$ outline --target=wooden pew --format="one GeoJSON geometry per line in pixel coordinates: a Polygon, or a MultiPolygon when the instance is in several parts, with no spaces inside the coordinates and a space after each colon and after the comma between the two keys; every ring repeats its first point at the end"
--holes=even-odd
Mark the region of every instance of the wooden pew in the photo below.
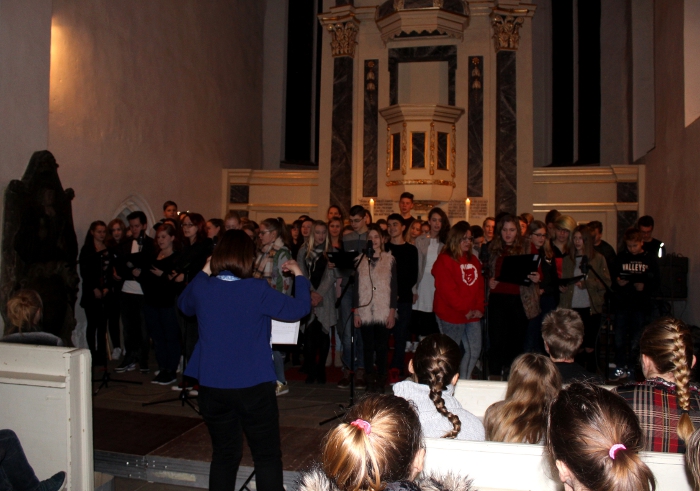
{"type": "MultiPolygon", "coordinates": [[[[426,439],[426,451],[425,472],[435,471],[441,474],[449,472],[465,474],[474,479],[474,483],[481,491],[492,490],[533,490],[554,491],[563,489],[556,472],[552,473],[543,455],[543,445],[510,444],[490,442],[474,442],[439,439],[426,439]]],[[[651,469],[657,479],[657,491],[692,491],[692,479],[687,472],[683,455],[652,452],[642,452],[642,459],[651,469]]],[[[465,409],[482,419],[487,408],[494,402],[504,399],[507,384],[503,382],[471,381],[459,381],[454,394],[465,409]]]]}
{"type": "Polygon", "coordinates": [[[81,349],[24,345],[5,343],[0,343],[0,428],[13,430],[18,436],[28,459],[39,479],[43,480],[60,471],[65,471],[67,475],[67,490],[88,491],[94,489],[92,419],[91,362],[89,350],[81,349]]]}

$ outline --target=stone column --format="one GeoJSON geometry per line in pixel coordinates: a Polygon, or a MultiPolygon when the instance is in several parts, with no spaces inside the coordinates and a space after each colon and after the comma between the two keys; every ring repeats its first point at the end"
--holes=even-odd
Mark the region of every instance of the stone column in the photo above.
{"type": "Polygon", "coordinates": [[[327,23],[327,28],[331,36],[331,47],[334,60],[332,125],[330,203],[339,206],[346,217],[351,206],[352,158],[353,136],[353,84],[354,60],[358,23],[353,15],[327,23]]]}
{"type": "Polygon", "coordinates": [[[496,121],[496,201],[495,205],[496,213],[504,211],[515,214],[517,210],[517,118],[516,95],[516,53],[519,43],[519,30],[524,21],[524,17],[514,15],[505,11],[495,11],[492,15],[493,37],[497,54],[496,121]]]}

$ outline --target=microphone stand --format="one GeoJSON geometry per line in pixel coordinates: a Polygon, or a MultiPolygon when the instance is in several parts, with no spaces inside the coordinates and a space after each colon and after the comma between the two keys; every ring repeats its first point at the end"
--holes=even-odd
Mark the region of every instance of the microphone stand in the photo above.
{"type": "MultiPolygon", "coordinates": [[[[349,387],[350,391],[349,400],[347,405],[339,404],[340,412],[333,416],[319,422],[319,427],[340,418],[354,405],[355,393],[355,386],[354,382],[355,376],[355,329],[353,321],[355,309],[353,308],[347,323],[351,325],[346,325],[346,329],[351,329],[350,334],[350,366],[348,371],[350,383],[349,387]]],[[[339,308],[342,302],[344,296],[348,290],[351,284],[355,283],[355,274],[363,260],[361,256],[353,268],[353,275],[350,276],[348,281],[342,290],[340,297],[336,300],[335,307],[339,308]]],[[[361,255],[367,257],[368,261],[371,261],[371,257],[363,251],[361,255]]]]}
{"type": "MultiPolygon", "coordinates": [[[[605,302],[605,307],[606,311],[604,324],[606,333],[605,354],[604,377],[606,384],[609,384],[609,353],[610,335],[612,332],[611,308],[610,303],[612,296],[615,294],[611,287],[607,285],[603,279],[595,269],[590,264],[586,264],[586,273],[590,270],[603,285],[606,291],[605,302]]],[[[598,333],[598,339],[600,336],[600,325],[598,333]]],[[[597,356],[596,358],[596,366],[597,364],[597,356]]]]}

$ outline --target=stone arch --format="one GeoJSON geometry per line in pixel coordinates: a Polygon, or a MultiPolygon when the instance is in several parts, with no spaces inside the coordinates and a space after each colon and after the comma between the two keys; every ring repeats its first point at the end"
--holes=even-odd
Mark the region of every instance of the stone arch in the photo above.
{"type": "Polygon", "coordinates": [[[148,225],[147,234],[151,231],[153,226],[157,221],[150,205],[147,200],[138,194],[134,194],[129,196],[120,203],[113,214],[114,218],[121,218],[128,227],[128,222],[126,218],[129,213],[136,211],[141,211],[145,213],[148,221],[148,225]]]}

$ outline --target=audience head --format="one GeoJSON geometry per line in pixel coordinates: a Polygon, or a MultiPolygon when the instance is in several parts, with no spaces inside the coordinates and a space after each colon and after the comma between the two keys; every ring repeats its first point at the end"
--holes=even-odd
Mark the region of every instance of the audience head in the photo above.
{"type": "Polygon", "coordinates": [[[243,230],[255,243],[259,232],[259,227],[257,223],[249,220],[241,223],[241,230],[243,230]]]}
{"type": "Polygon", "coordinates": [[[406,218],[410,217],[410,213],[414,206],[414,195],[409,192],[405,192],[401,194],[399,201],[399,206],[401,215],[406,217],[406,218]]]}
{"type": "Polygon", "coordinates": [[[362,233],[360,232],[364,231],[367,224],[365,220],[368,212],[365,208],[360,205],[356,205],[351,208],[349,212],[350,216],[350,224],[355,232],[362,233]]]}
{"type": "Polygon", "coordinates": [[[440,207],[433,207],[428,214],[428,222],[430,226],[430,236],[432,237],[439,238],[439,242],[445,243],[450,226],[449,220],[445,212],[440,207]]]}
{"type": "Polygon", "coordinates": [[[455,438],[461,430],[461,422],[458,416],[449,412],[446,407],[441,393],[450,385],[455,385],[459,377],[459,367],[462,356],[460,348],[455,341],[445,334],[436,333],[428,336],[419,343],[413,358],[409,363],[409,371],[414,382],[428,386],[430,390],[429,396],[439,413],[446,417],[453,424],[453,429],[445,434],[442,438],[455,438]]]}
{"type": "Polygon", "coordinates": [[[559,370],[549,358],[539,354],[527,353],[516,358],[511,365],[505,401],[495,411],[487,413],[484,423],[487,440],[515,443],[524,443],[537,444],[543,440],[546,432],[547,413],[549,406],[561,389],[561,376],[559,370]]]}
{"type": "Polygon", "coordinates": [[[337,486],[340,491],[383,491],[387,483],[414,479],[422,469],[424,450],[422,443],[422,432],[420,422],[412,403],[402,398],[392,395],[367,394],[354,405],[350,407],[341,424],[329,431],[325,439],[322,451],[322,466],[325,473],[337,486]]]}
{"type": "Polygon", "coordinates": [[[371,212],[368,210],[366,210],[365,219],[365,224],[368,225],[372,223],[373,223],[373,218],[371,212]]]}
{"type": "Polygon", "coordinates": [[[518,219],[520,230],[521,235],[525,237],[526,233],[528,225],[527,219],[521,216],[517,216],[518,219]]]}
{"type": "Polygon", "coordinates": [[[490,217],[485,218],[482,224],[482,227],[484,231],[484,236],[487,243],[493,240],[496,222],[495,217],[488,216],[490,217]]]}
{"type": "Polygon", "coordinates": [[[207,237],[216,241],[217,243],[225,231],[225,227],[224,220],[217,218],[212,218],[206,222],[207,237]]]}
{"type": "Polygon", "coordinates": [[[242,279],[251,278],[253,271],[253,264],[255,257],[255,244],[244,230],[228,230],[223,235],[219,243],[214,249],[211,260],[210,265],[212,276],[216,276],[223,271],[227,271],[231,273],[235,276],[242,279]]]}
{"type": "Polygon", "coordinates": [[[291,241],[295,244],[299,244],[303,242],[303,237],[301,237],[301,226],[303,222],[302,220],[295,220],[288,228],[289,236],[291,241]]]}
{"type": "MultiPolygon", "coordinates": [[[[259,235],[261,245],[266,246],[275,242],[279,237],[284,245],[288,244],[289,240],[288,240],[286,224],[282,218],[278,217],[279,218],[267,218],[260,223],[258,235],[259,235]]],[[[310,225],[309,227],[309,236],[310,234],[310,225]]]]}
{"type": "Polygon", "coordinates": [[[421,234],[429,234],[431,229],[430,223],[427,221],[423,221],[421,224],[421,234]]]}
{"type": "Polygon", "coordinates": [[[453,259],[457,261],[464,255],[471,259],[473,242],[471,228],[468,222],[464,221],[459,221],[453,226],[449,230],[442,252],[449,255],[453,259]]]}
{"type": "Polygon", "coordinates": [[[535,246],[538,250],[539,249],[544,246],[547,239],[547,232],[546,225],[541,221],[537,220],[533,220],[528,226],[526,234],[529,239],[531,244],[535,246]]]}
{"type": "Polygon", "coordinates": [[[95,249],[95,242],[104,243],[107,235],[107,226],[102,220],[98,220],[91,223],[87,234],[85,239],[84,246],[91,249],[95,249]]]}
{"type": "Polygon", "coordinates": [[[594,240],[587,225],[579,225],[574,228],[571,238],[571,242],[572,246],[569,253],[571,258],[574,259],[578,255],[583,255],[587,256],[589,260],[596,256],[596,252],[593,246],[594,240]]]}
{"type": "Polygon", "coordinates": [[[687,411],[690,409],[690,397],[689,382],[691,370],[695,363],[693,340],[690,330],[683,321],[670,317],[658,318],[645,328],[640,339],[640,349],[642,369],[646,378],[658,376],[675,381],[678,406],[683,412],[678,422],[677,432],[680,438],[687,440],[694,431],[694,426],[687,411]]]}
{"type": "Polygon", "coordinates": [[[196,242],[204,241],[207,237],[206,221],[202,215],[198,213],[187,212],[186,215],[182,221],[182,232],[186,243],[193,244],[196,242]]]}
{"type": "Polygon", "coordinates": [[[637,228],[631,227],[626,230],[624,234],[624,240],[627,251],[634,255],[640,254],[643,250],[643,241],[642,234],[637,228]]]}
{"type": "Polygon", "coordinates": [[[163,205],[163,213],[165,218],[169,218],[176,219],[178,216],[178,208],[177,204],[173,201],[166,201],[163,205]]]}
{"type": "Polygon", "coordinates": [[[534,216],[530,213],[526,212],[520,215],[520,217],[525,219],[528,225],[534,220],[534,216]]]}
{"type": "Polygon", "coordinates": [[[125,237],[126,230],[126,226],[124,222],[119,218],[115,218],[108,223],[107,228],[107,236],[106,241],[110,246],[114,246],[122,241],[125,237]]]}
{"type": "Polygon", "coordinates": [[[16,333],[20,333],[35,332],[39,330],[38,326],[41,322],[43,305],[41,298],[35,290],[25,289],[21,289],[11,297],[7,304],[7,316],[8,322],[5,327],[5,335],[16,333]]]}
{"type": "Polygon", "coordinates": [[[541,330],[546,349],[552,359],[559,360],[572,360],[583,342],[584,330],[583,322],[579,314],[575,310],[559,308],[546,315],[542,323],[541,330]]]}
{"type": "Polygon", "coordinates": [[[331,219],[336,217],[341,219],[341,222],[343,217],[342,212],[339,206],[335,205],[330,205],[327,211],[327,221],[331,221],[331,219]]]}
{"type": "Polygon", "coordinates": [[[234,210],[229,210],[224,218],[225,230],[241,229],[241,218],[238,212],[234,210]]]}
{"type": "Polygon", "coordinates": [[[654,490],[655,486],[654,476],[648,467],[641,460],[638,454],[643,448],[643,435],[637,417],[631,407],[619,396],[603,388],[590,384],[574,383],[561,391],[551,406],[546,442],[546,452],[559,471],[559,475],[567,490],[626,491],[654,490]]]}
{"type": "Polygon", "coordinates": [[[695,484],[695,491],[700,490],[700,429],[694,432],[686,442],[686,463],[694,478],[695,484]]]}
{"type": "Polygon", "coordinates": [[[472,225],[470,228],[472,234],[472,238],[473,246],[480,249],[483,244],[485,239],[484,234],[483,228],[478,225],[472,225]]]}
{"type": "Polygon", "coordinates": [[[654,218],[648,215],[646,215],[639,218],[636,225],[640,232],[642,236],[642,240],[645,242],[650,242],[653,237],[652,237],[654,226],[654,218]]]}

